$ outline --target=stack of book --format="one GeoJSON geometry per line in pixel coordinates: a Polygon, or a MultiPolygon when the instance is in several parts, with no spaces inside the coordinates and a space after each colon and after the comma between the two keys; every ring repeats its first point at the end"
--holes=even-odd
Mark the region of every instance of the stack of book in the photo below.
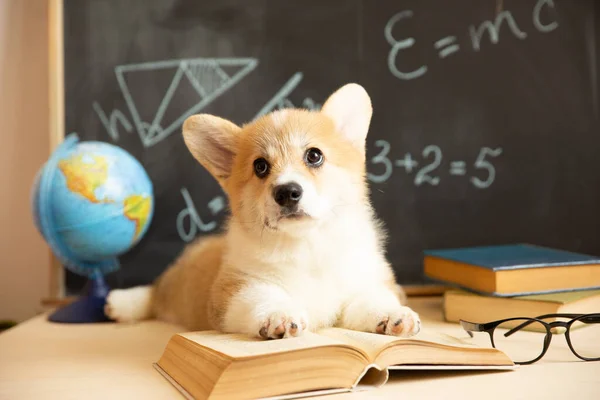
{"type": "Polygon", "coordinates": [[[454,287],[444,293],[444,316],[447,321],[457,322],[461,319],[477,322],[484,322],[513,317],[535,317],[546,314],[561,313],[585,313],[600,312],[600,257],[527,244],[512,244],[506,245],[445,249],[426,251],[424,259],[424,272],[429,277],[454,287]]]}

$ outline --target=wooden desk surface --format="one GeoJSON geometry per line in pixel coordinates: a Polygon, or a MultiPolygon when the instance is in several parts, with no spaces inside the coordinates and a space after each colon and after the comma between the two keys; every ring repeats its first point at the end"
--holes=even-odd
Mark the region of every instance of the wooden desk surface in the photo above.
{"type": "MultiPolygon", "coordinates": [[[[149,321],[132,325],[103,324],[89,325],[67,325],[48,323],[42,315],[0,334],[0,399],[119,399],[123,398],[148,399],[184,399],[151,365],[159,358],[172,333],[183,331],[180,327],[156,321],[149,321]]],[[[393,372],[390,380],[384,387],[368,392],[324,396],[329,399],[450,399],[545,399],[600,399],[600,362],[584,362],[572,355],[563,336],[555,336],[546,357],[535,364],[506,372],[451,372],[399,371],[393,372]]],[[[410,298],[410,304],[421,316],[425,325],[456,336],[466,337],[460,326],[441,322],[441,297],[410,298]]],[[[490,345],[484,340],[482,345],[490,345]]]]}

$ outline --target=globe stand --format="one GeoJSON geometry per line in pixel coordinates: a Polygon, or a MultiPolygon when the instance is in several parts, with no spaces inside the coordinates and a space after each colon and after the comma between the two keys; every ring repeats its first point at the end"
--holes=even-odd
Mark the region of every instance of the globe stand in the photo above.
{"type": "Polygon", "coordinates": [[[104,314],[104,306],[106,302],[106,297],[109,292],[109,288],[104,279],[102,274],[98,272],[92,275],[86,284],[85,295],[68,305],[57,310],[48,317],[48,321],[59,323],[87,323],[108,322],[112,321],[104,314]]]}

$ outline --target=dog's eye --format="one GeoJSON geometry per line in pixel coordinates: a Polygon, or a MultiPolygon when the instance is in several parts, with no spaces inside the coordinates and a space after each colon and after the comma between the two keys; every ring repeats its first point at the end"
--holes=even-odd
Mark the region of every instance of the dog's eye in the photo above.
{"type": "Polygon", "coordinates": [[[259,158],[254,161],[254,170],[257,177],[262,178],[266,177],[268,175],[269,171],[269,165],[267,161],[263,158],[259,158]]]}
{"type": "Polygon", "coordinates": [[[321,165],[323,163],[324,159],[322,152],[317,148],[311,148],[306,151],[305,157],[305,161],[309,166],[313,167],[317,167],[321,165]]]}

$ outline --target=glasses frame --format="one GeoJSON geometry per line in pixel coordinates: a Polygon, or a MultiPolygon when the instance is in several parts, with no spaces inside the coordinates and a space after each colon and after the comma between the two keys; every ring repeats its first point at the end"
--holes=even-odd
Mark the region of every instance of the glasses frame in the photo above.
{"type": "Polygon", "coordinates": [[[553,336],[552,329],[561,327],[566,329],[565,334],[566,340],[569,347],[573,354],[584,361],[599,361],[600,357],[591,358],[582,356],[578,354],[572,345],[570,335],[570,329],[573,324],[578,321],[585,323],[596,323],[600,324],[600,313],[580,314],[562,314],[547,314],[538,316],[534,318],[530,317],[518,317],[503,319],[485,323],[478,323],[467,321],[461,319],[460,323],[464,330],[473,338],[473,332],[483,332],[488,333],[493,347],[496,348],[494,341],[494,331],[500,324],[511,321],[520,320],[529,320],[506,332],[504,336],[509,336],[519,330],[523,329],[528,325],[535,322],[542,324],[546,330],[546,335],[544,339],[544,346],[542,351],[538,357],[530,361],[518,362],[513,361],[515,364],[526,365],[534,363],[541,359],[546,353],[550,345],[553,336]],[[569,318],[569,321],[561,321],[545,322],[541,320],[548,318],[569,318]]]}

